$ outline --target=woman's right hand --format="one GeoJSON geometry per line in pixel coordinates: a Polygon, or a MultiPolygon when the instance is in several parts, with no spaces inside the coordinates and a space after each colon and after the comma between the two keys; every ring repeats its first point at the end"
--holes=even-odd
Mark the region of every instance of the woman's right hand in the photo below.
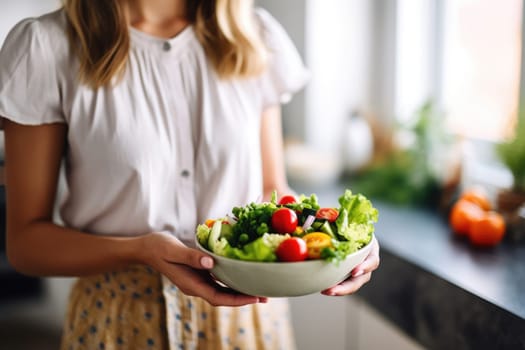
{"type": "Polygon", "coordinates": [[[175,237],[168,233],[160,232],[154,232],[143,237],[144,242],[141,254],[143,263],[153,268],[165,276],[173,283],[185,294],[191,296],[197,296],[204,299],[214,306],[239,306],[261,302],[266,302],[268,298],[246,295],[221,286],[217,284],[208,271],[213,267],[214,262],[212,258],[199,250],[190,248],[185,245],[175,237]]]}

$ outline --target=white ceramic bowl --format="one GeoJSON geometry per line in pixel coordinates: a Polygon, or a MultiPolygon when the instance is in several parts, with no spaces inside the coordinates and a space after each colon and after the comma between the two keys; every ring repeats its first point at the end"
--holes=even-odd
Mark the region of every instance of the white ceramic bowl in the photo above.
{"type": "Polygon", "coordinates": [[[375,238],[373,237],[370,243],[359,250],[351,254],[343,261],[338,264],[327,262],[323,260],[309,260],[301,262],[255,262],[232,259],[214,254],[204,248],[197,242],[198,248],[215,258],[215,265],[210,272],[221,282],[233,289],[249,295],[269,297],[287,297],[307,295],[319,292],[335,285],[347,278],[352,269],[364,260],[370,251],[375,238]]]}

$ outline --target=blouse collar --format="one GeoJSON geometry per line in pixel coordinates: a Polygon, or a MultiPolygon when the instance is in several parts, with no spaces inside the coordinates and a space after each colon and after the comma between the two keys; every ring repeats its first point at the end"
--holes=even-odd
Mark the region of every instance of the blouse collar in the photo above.
{"type": "Polygon", "coordinates": [[[167,52],[172,51],[176,51],[180,48],[185,46],[194,36],[193,25],[188,25],[180,32],[172,38],[163,38],[152,35],[139,30],[135,28],[130,26],[129,29],[132,42],[139,46],[148,48],[167,52]]]}

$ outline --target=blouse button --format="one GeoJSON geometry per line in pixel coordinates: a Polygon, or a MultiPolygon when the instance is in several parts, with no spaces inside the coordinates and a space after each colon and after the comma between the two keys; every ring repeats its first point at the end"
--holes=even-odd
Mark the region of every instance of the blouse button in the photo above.
{"type": "Polygon", "coordinates": [[[166,41],[166,42],[163,43],[163,50],[165,51],[169,51],[171,49],[171,45],[170,43],[166,41]]]}
{"type": "Polygon", "coordinates": [[[181,176],[185,178],[189,177],[190,173],[189,170],[185,169],[181,172],[181,176]]]}

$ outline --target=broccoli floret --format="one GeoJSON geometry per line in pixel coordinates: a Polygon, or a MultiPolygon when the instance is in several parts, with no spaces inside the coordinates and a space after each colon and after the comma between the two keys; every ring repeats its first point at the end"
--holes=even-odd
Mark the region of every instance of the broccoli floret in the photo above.
{"type": "Polygon", "coordinates": [[[291,237],[289,234],[274,234],[267,233],[262,236],[262,239],[265,245],[269,247],[272,251],[275,251],[280,244],[285,240],[291,237]]]}
{"type": "Polygon", "coordinates": [[[212,249],[213,252],[218,255],[228,257],[231,247],[228,242],[225,238],[220,238],[217,242],[216,240],[212,249]]]}

